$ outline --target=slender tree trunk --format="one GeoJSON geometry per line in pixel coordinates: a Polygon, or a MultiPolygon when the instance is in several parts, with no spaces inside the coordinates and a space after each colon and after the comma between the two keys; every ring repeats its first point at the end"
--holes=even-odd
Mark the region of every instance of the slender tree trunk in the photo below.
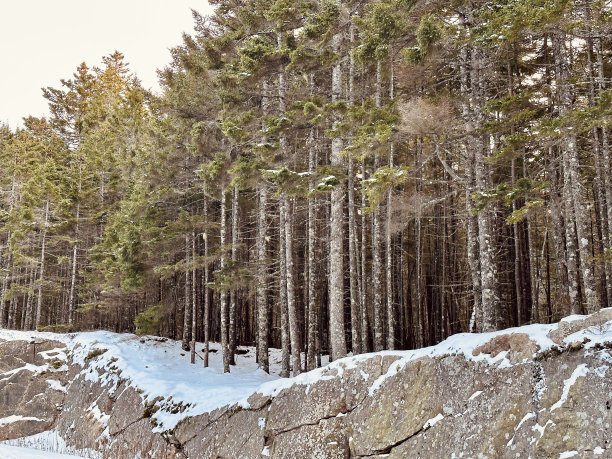
{"type": "MultiPolygon", "coordinates": [[[[315,196],[311,196],[308,201],[308,299],[308,325],[307,356],[306,369],[309,371],[316,367],[316,338],[318,334],[318,322],[319,324],[317,289],[318,282],[316,264],[317,241],[316,232],[317,201],[315,196]]],[[[309,189],[313,191],[315,183],[312,177],[317,166],[317,162],[315,144],[314,127],[311,126],[308,139],[309,145],[309,189]]],[[[311,92],[314,87],[314,78],[311,73],[310,80],[311,92]]]]}
{"type": "Polygon", "coordinates": [[[195,364],[196,346],[197,324],[197,273],[195,261],[196,255],[196,233],[192,231],[191,240],[191,257],[192,263],[191,278],[192,276],[191,285],[192,310],[191,315],[192,322],[191,323],[191,364],[195,364]]]}
{"type": "Polygon", "coordinates": [[[11,302],[6,300],[6,296],[9,286],[10,275],[12,270],[12,254],[9,247],[8,248],[10,237],[10,231],[7,238],[7,247],[6,262],[4,266],[6,272],[3,278],[1,294],[0,299],[0,328],[6,328],[8,325],[8,315],[10,303],[11,302]]]}
{"type": "MultiPolygon", "coordinates": [[[[524,287],[522,284],[522,265],[521,261],[522,255],[520,234],[518,222],[514,222],[512,226],[513,230],[514,254],[514,283],[516,299],[516,325],[519,326],[523,323],[523,295],[524,287]]],[[[512,158],[511,165],[511,176],[512,186],[514,187],[516,179],[516,160],[512,158]]],[[[517,209],[517,204],[515,198],[512,201],[512,209],[515,213],[517,209]]]]}
{"type": "Polygon", "coordinates": [[[34,284],[36,276],[36,269],[32,268],[28,277],[27,268],[26,271],[26,280],[28,280],[29,285],[26,294],[26,298],[25,302],[26,306],[22,320],[21,330],[32,330],[34,323],[34,301],[34,284]]]}
{"type": "MultiPolygon", "coordinates": [[[[232,263],[235,265],[238,259],[239,232],[239,190],[237,186],[233,187],[232,202],[232,246],[231,253],[232,263]]],[[[230,365],[235,365],[236,335],[236,319],[238,295],[238,290],[232,287],[230,300],[229,319],[229,338],[230,360],[230,365]]]]}
{"type": "Polygon", "coordinates": [[[279,285],[279,300],[281,312],[281,346],[282,350],[281,359],[281,377],[290,377],[290,368],[291,346],[289,327],[288,296],[287,288],[288,282],[286,231],[287,210],[286,203],[286,195],[282,194],[280,202],[279,223],[279,268],[280,272],[279,285]]]}
{"type": "Polygon", "coordinates": [[[559,185],[559,179],[557,169],[555,165],[555,150],[550,146],[549,151],[548,170],[551,186],[549,206],[552,228],[553,247],[557,274],[557,281],[558,301],[561,310],[565,316],[570,313],[571,296],[571,285],[569,281],[565,240],[565,235],[567,222],[564,222],[562,217],[563,213],[559,185]]]}
{"type": "Polygon", "coordinates": [[[258,222],[257,237],[257,286],[256,290],[258,314],[258,343],[257,347],[258,357],[258,365],[267,373],[269,373],[268,340],[269,331],[268,326],[268,305],[267,284],[268,280],[267,269],[267,226],[266,209],[268,192],[267,187],[263,182],[259,186],[258,222]]]}
{"type": "Polygon", "coordinates": [[[38,293],[36,315],[36,321],[35,325],[37,329],[41,325],[42,313],[43,282],[44,282],[45,254],[47,229],[48,227],[49,209],[49,200],[45,201],[44,220],[44,224],[41,238],[42,242],[41,247],[41,255],[39,273],[39,278],[38,293]]]}
{"type": "MultiPolygon", "coordinates": [[[[478,222],[474,214],[475,208],[472,196],[475,190],[475,155],[468,139],[466,146],[466,158],[465,171],[467,184],[466,189],[466,238],[467,260],[471,275],[473,304],[469,331],[474,332],[482,330],[482,300],[481,269],[479,255],[480,250],[479,243],[478,222]]],[[[463,46],[460,53],[460,75],[461,93],[467,101],[469,96],[469,73],[470,51],[468,46],[463,46]]],[[[462,107],[462,115],[464,121],[469,128],[472,119],[472,113],[468,102],[463,102],[462,107]]]]}
{"type": "MultiPolygon", "coordinates": [[[[387,195],[386,234],[385,233],[386,253],[386,292],[387,314],[387,348],[391,350],[395,349],[395,331],[396,325],[395,320],[395,312],[393,294],[393,274],[394,273],[392,235],[391,229],[392,221],[392,210],[393,190],[390,186],[387,195]]],[[[394,97],[393,59],[391,55],[390,59],[391,63],[390,80],[390,100],[393,101],[394,97]]],[[[391,169],[394,165],[394,145],[392,141],[389,147],[389,166],[391,169]]]]}
{"type": "MultiPolygon", "coordinates": [[[[482,318],[482,330],[486,332],[496,330],[499,316],[500,301],[498,291],[498,278],[495,257],[495,238],[493,225],[494,219],[493,210],[484,208],[478,214],[479,256],[481,272],[482,318]]],[[[476,131],[484,124],[484,116],[481,105],[484,98],[481,51],[473,47],[471,59],[471,95],[475,105],[473,111],[474,122],[473,127],[476,131]]],[[[484,191],[489,188],[490,174],[485,161],[487,147],[481,134],[473,131],[470,135],[470,142],[474,152],[474,168],[476,185],[479,191],[484,191]]]]}
{"type": "MultiPolygon", "coordinates": [[[[599,310],[599,301],[596,290],[593,270],[590,260],[591,255],[588,226],[580,174],[578,152],[576,136],[573,131],[565,130],[563,140],[564,167],[568,170],[564,173],[566,181],[563,187],[567,190],[565,195],[566,209],[571,210],[568,221],[575,223],[578,245],[581,261],[580,268],[582,277],[584,296],[586,301],[588,314],[599,310]]],[[[562,118],[572,110],[572,96],[569,83],[569,77],[570,71],[565,46],[565,34],[560,31],[555,31],[553,38],[556,69],[556,82],[559,107],[559,114],[562,118]]],[[[571,311],[575,313],[579,311],[571,311]]]]}
{"type": "MultiPolygon", "coordinates": [[[[10,284],[13,257],[10,245],[12,232],[8,230],[6,241],[6,250],[4,256],[6,260],[3,266],[5,272],[0,293],[0,328],[8,327],[9,323],[8,317],[10,310],[10,301],[6,301],[6,294],[10,284]]],[[[16,201],[16,187],[17,183],[16,179],[17,159],[16,153],[13,159],[13,173],[11,185],[11,190],[9,200],[9,204],[8,215],[11,215],[16,201]]]]}
{"type": "MultiPolygon", "coordinates": [[[[353,154],[348,154],[348,210],[349,224],[348,228],[349,246],[349,271],[350,293],[351,317],[351,346],[353,355],[362,353],[361,318],[361,297],[359,285],[360,283],[359,279],[360,275],[358,269],[357,236],[355,209],[355,198],[354,163],[353,154]]],[[[349,92],[348,97],[350,106],[353,106],[355,102],[354,97],[355,64],[353,53],[349,53],[349,92]]],[[[349,33],[351,48],[355,40],[355,31],[354,22],[351,17],[349,33]]]]}
{"type": "MultiPolygon", "coordinates": [[[[381,249],[382,240],[381,229],[382,224],[381,219],[381,212],[379,207],[373,210],[372,225],[372,275],[373,297],[374,319],[374,351],[380,351],[384,349],[385,344],[384,333],[385,311],[383,303],[383,267],[381,249]]],[[[375,103],[378,108],[382,107],[382,65],[381,60],[377,61],[376,78],[376,86],[375,103]]],[[[380,166],[378,155],[375,155],[375,169],[380,166]]]]}
{"type": "Polygon", "coordinates": [[[75,306],[75,290],[77,274],[77,264],[79,229],[80,207],[80,199],[77,203],[75,216],[76,220],[75,233],[75,241],[73,246],[72,261],[72,268],[71,279],[69,296],[68,303],[68,322],[71,326],[74,322],[75,306]]]}
{"type": "MultiPolygon", "coordinates": [[[[364,211],[367,205],[367,199],[364,187],[362,185],[361,200],[362,208],[361,221],[362,225],[361,242],[362,253],[361,254],[361,277],[362,281],[361,298],[361,325],[362,347],[362,352],[370,352],[372,348],[368,339],[368,335],[370,327],[370,322],[369,318],[368,305],[367,258],[366,254],[367,246],[367,229],[368,225],[366,213],[364,211]]],[[[365,159],[362,163],[362,184],[363,184],[366,179],[366,174],[365,159]]]]}
{"type": "MultiPolygon", "coordinates": [[[[602,152],[603,148],[600,139],[600,129],[597,125],[592,128],[593,144],[593,152],[595,167],[595,186],[600,209],[599,214],[601,234],[601,251],[604,253],[612,249],[610,238],[610,224],[612,224],[608,217],[608,196],[612,187],[605,169],[606,158],[602,152]]],[[[591,57],[594,49],[594,41],[589,27],[587,42],[587,68],[589,79],[589,104],[594,105],[596,101],[596,90],[597,80],[595,76],[595,67],[591,57]]],[[[603,264],[604,272],[604,287],[603,298],[608,305],[612,303],[612,263],[606,259],[603,264]]],[[[590,8],[587,12],[587,19],[590,19],[590,8]]]]}
{"type": "MultiPolygon", "coordinates": [[[[342,185],[336,185],[331,192],[330,237],[330,274],[329,278],[330,288],[330,295],[329,308],[331,357],[334,361],[347,355],[344,318],[344,281],[343,258],[344,232],[344,190],[342,185]]],[[[342,96],[342,69],[340,59],[332,68],[332,103],[338,103],[342,96]]],[[[342,170],[342,159],[340,155],[343,148],[343,138],[338,134],[332,139],[331,156],[331,167],[342,170]]],[[[342,40],[342,34],[336,34],[332,39],[332,52],[339,54],[342,40]]],[[[336,116],[333,128],[337,128],[341,120],[336,116]]]]}
{"type": "MultiPolygon", "coordinates": [[[[226,288],[225,287],[221,290],[220,299],[220,325],[221,341],[223,364],[223,369],[224,373],[230,373],[230,354],[228,334],[228,301],[226,288]]],[[[226,219],[227,205],[227,192],[223,188],[221,198],[221,218],[220,241],[221,250],[220,271],[223,272],[226,265],[226,260],[225,247],[227,239],[227,223],[226,219]]]]}
{"type": "Polygon", "coordinates": [[[414,230],[415,258],[415,308],[416,316],[415,321],[416,327],[415,331],[417,348],[426,345],[424,323],[426,323],[423,312],[423,297],[422,293],[423,277],[422,248],[422,211],[423,207],[422,196],[422,175],[421,158],[420,141],[417,137],[415,148],[415,194],[417,198],[416,206],[417,205],[414,230]]]}
{"type": "Polygon", "coordinates": [[[293,215],[291,203],[285,194],[283,196],[283,206],[285,209],[285,248],[287,279],[287,294],[288,314],[291,349],[293,376],[296,376],[302,372],[301,357],[301,352],[298,315],[296,301],[296,286],[293,247],[293,215]]]}
{"type": "MultiPolygon", "coordinates": [[[[607,216],[608,226],[608,239],[612,251],[612,166],[609,141],[608,126],[601,126],[601,148],[603,175],[605,182],[605,212],[607,216]]],[[[598,37],[594,43],[597,60],[598,77],[597,80],[599,92],[603,92],[606,88],[605,81],[602,37],[598,37]]],[[[608,304],[612,306],[612,277],[607,277],[608,287],[607,291],[608,297],[608,304]]]]}
{"type": "MultiPolygon", "coordinates": [[[[208,285],[210,281],[209,276],[209,252],[208,229],[207,227],[203,233],[204,249],[204,254],[203,283],[202,294],[204,298],[203,326],[204,332],[204,356],[203,363],[204,367],[209,367],[209,352],[210,330],[210,295],[208,285]]],[[[203,214],[204,220],[208,225],[208,203],[206,197],[204,197],[203,208],[203,214]]]]}
{"type": "Polygon", "coordinates": [[[192,310],[191,305],[191,289],[190,285],[191,269],[190,255],[191,251],[191,246],[189,234],[185,234],[185,274],[184,297],[184,311],[183,320],[182,343],[182,348],[185,352],[190,350],[191,327],[192,319],[191,314],[192,310]]]}

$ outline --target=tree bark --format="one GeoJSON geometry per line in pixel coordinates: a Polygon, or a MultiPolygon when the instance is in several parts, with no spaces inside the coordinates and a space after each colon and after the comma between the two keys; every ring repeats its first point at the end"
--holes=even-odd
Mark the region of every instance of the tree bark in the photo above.
{"type": "MultiPolygon", "coordinates": [[[[569,226],[575,222],[576,234],[581,261],[580,268],[583,286],[583,290],[588,313],[593,313],[599,309],[599,301],[596,290],[593,270],[589,260],[591,255],[588,226],[580,174],[577,142],[575,133],[569,130],[564,130],[562,146],[564,158],[565,197],[569,226]]],[[[571,112],[572,107],[572,95],[569,80],[570,69],[568,63],[565,45],[565,34],[558,29],[553,35],[553,40],[556,70],[556,83],[560,118],[571,112]]],[[[571,247],[568,246],[568,254],[571,247]]]]}
{"type": "Polygon", "coordinates": [[[189,234],[185,234],[185,273],[184,296],[184,311],[183,320],[182,343],[182,348],[185,352],[190,350],[191,332],[191,327],[192,319],[191,314],[192,310],[191,303],[191,289],[190,285],[191,269],[190,252],[191,254],[191,246],[189,234]]]}
{"type": "Polygon", "coordinates": [[[300,338],[298,317],[296,301],[296,286],[293,247],[293,214],[290,201],[286,195],[282,195],[283,205],[285,212],[284,226],[285,236],[285,250],[287,278],[287,299],[288,311],[289,331],[290,335],[293,376],[296,376],[302,372],[300,338]]]}
{"type": "MultiPolygon", "coordinates": [[[[235,266],[238,259],[239,231],[239,190],[237,186],[233,187],[232,200],[232,240],[231,257],[233,265],[235,266]]],[[[236,321],[238,294],[238,290],[233,286],[230,296],[229,321],[229,339],[230,361],[230,365],[235,365],[236,335],[236,321]]]]}
{"type": "MultiPolygon", "coordinates": [[[[318,327],[319,319],[318,308],[317,287],[318,283],[316,261],[317,245],[316,230],[317,200],[315,196],[308,198],[308,253],[307,257],[308,263],[308,326],[307,349],[307,356],[306,369],[309,371],[316,367],[316,356],[317,352],[316,339],[318,335],[318,327]]],[[[309,133],[308,141],[309,145],[309,190],[313,191],[315,184],[314,180],[312,176],[315,172],[317,165],[317,161],[315,145],[315,128],[311,127],[309,133]]],[[[313,91],[314,85],[314,78],[311,73],[310,80],[311,93],[313,91]]]]}
{"type": "MultiPolygon", "coordinates": [[[[383,272],[381,248],[382,242],[381,215],[380,206],[373,210],[372,223],[372,278],[373,298],[374,326],[374,351],[380,351],[384,349],[385,344],[384,333],[385,311],[383,303],[383,272]]],[[[376,86],[375,101],[377,109],[382,107],[382,63],[378,59],[376,73],[376,86]]],[[[376,154],[374,168],[378,168],[380,164],[378,154],[376,154]]]]}
{"type": "Polygon", "coordinates": [[[42,313],[43,284],[44,280],[45,258],[46,238],[48,225],[49,211],[49,202],[47,199],[45,202],[44,219],[44,224],[41,238],[42,242],[41,247],[41,253],[39,273],[39,278],[38,293],[36,313],[36,318],[35,327],[37,328],[41,325],[42,313]]]}
{"type": "MultiPolygon", "coordinates": [[[[331,350],[330,357],[334,360],[344,357],[347,353],[346,346],[344,316],[344,283],[343,260],[344,230],[344,190],[342,185],[337,184],[331,192],[330,233],[330,274],[329,278],[330,288],[329,314],[330,326],[330,340],[331,350]]],[[[332,71],[332,104],[340,101],[342,94],[342,71],[340,59],[334,65],[332,71]]],[[[342,166],[342,159],[340,155],[343,148],[343,139],[337,132],[332,140],[331,155],[331,166],[339,170],[342,166]]],[[[339,55],[342,35],[337,33],[332,39],[332,51],[339,55]]],[[[336,115],[334,122],[334,129],[338,127],[341,119],[336,115]]]]}
{"type": "Polygon", "coordinates": [[[286,196],[283,194],[280,201],[279,224],[279,268],[280,272],[279,281],[279,299],[281,314],[281,346],[282,350],[281,357],[281,377],[290,377],[290,368],[291,346],[289,327],[288,296],[287,288],[288,282],[286,231],[287,210],[286,203],[286,196]]]}
{"type": "MultiPolygon", "coordinates": [[[[204,248],[203,289],[202,290],[202,294],[204,298],[203,326],[204,334],[204,352],[203,367],[209,367],[209,352],[210,330],[210,293],[208,287],[210,281],[209,274],[209,251],[208,228],[206,228],[203,234],[204,248]]],[[[207,198],[204,196],[203,207],[203,215],[205,223],[208,225],[208,205],[207,198]]]]}
{"type": "MultiPolygon", "coordinates": [[[[226,286],[223,286],[220,295],[220,327],[223,367],[224,373],[230,373],[230,354],[228,332],[228,298],[226,286]]],[[[227,220],[226,216],[227,208],[226,190],[223,188],[221,198],[221,218],[220,241],[221,252],[220,265],[220,270],[222,274],[226,265],[226,253],[225,247],[227,239],[227,220]]]]}
{"type": "Polygon", "coordinates": [[[257,233],[257,277],[256,298],[258,313],[258,343],[257,347],[258,359],[258,365],[267,373],[269,373],[268,340],[269,329],[268,328],[268,307],[267,284],[268,280],[267,269],[267,226],[266,209],[268,192],[266,184],[262,183],[258,187],[259,195],[257,233]]]}

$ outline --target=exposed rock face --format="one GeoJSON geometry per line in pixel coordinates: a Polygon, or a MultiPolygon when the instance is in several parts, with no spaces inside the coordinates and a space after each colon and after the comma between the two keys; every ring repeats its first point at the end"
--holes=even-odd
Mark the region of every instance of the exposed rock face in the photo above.
{"type": "Polygon", "coordinates": [[[13,438],[55,428],[68,443],[80,449],[95,449],[108,458],[154,457],[165,458],[255,458],[269,456],[283,458],[408,457],[435,458],[445,457],[534,458],[558,457],[566,451],[566,457],[612,457],[612,343],[588,344],[563,342],[567,336],[586,327],[603,327],[612,317],[612,309],[586,319],[564,322],[548,335],[560,346],[542,350],[528,335],[519,333],[500,335],[473,350],[473,355],[507,358],[483,361],[456,354],[411,359],[388,353],[339,362],[320,371],[319,378],[304,379],[270,394],[252,394],[248,407],[229,406],[198,416],[185,418],[172,432],[155,433],[154,411],[159,407],[160,400],[145,401],[142,394],[119,377],[114,384],[100,385],[87,378],[88,370],[72,364],[57,342],[39,343],[34,350],[29,342],[0,342],[0,417],[21,416],[23,420],[3,425],[0,418],[0,439],[13,438]]]}

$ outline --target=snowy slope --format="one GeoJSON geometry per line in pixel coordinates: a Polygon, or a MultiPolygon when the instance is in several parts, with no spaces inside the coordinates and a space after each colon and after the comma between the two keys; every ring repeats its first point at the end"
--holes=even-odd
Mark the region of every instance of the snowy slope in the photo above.
{"type": "MultiPolygon", "coordinates": [[[[149,400],[159,397],[172,399],[175,404],[190,405],[182,412],[176,413],[160,410],[155,414],[160,430],[172,429],[182,418],[208,412],[220,407],[240,401],[245,395],[253,392],[264,382],[277,379],[278,375],[269,375],[256,367],[253,348],[245,348],[248,354],[236,355],[237,366],[232,367],[230,374],[223,374],[220,346],[212,342],[208,368],[204,368],[201,357],[203,345],[197,344],[198,357],[194,365],[189,363],[189,353],[182,350],[180,342],[150,336],[142,337],[130,334],[119,334],[103,331],[62,334],[0,330],[0,340],[56,340],[65,344],[74,362],[85,368],[82,372],[87,380],[96,381],[104,386],[117,384],[119,376],[130,380],[132,386],[141,390],[149,400]],[[93,359],[88,357],[95,349],[102,353],[93,359]],[[104,371],[100,378],[96,368],[104,371]]],[[[272,373],[278,373],[280,352],[272,349],[271,361],[272,373]]]]}
{"type": "MultiPolygon", "coordinates": [[[[210,368],[203,368],[201,357],[202,344],[197,345],[198,357],[195,365],[189,364],[189,353],[182,350],[179,342],[150,336],[144,337],[128,334],[119,334],[103,331],[66,334],[27,332],[0,330],[0,340],[16,340],[47,339],[59,341],[66,345],[73,361],[83,366],[82,374],[88,379],[113,388],[118,382],[118,373],[149,400],[159,397],[166,399],[171,398],[173,404],[186,406],[185,411],[172,413],[171,407],[161,409],[154,414],[160,431],[171,429],[183,418],[209,412],[220,407],[237,403],[248,407],[247,398],[256,391],[266,395],[274,395],[293,384],[308,385],[322,379],[330,379],[363,361],[377,356],[392,355],[401,357],[385,374],[371,381],[369,390],[372,395],[384,382],[414,360],[427,356],[464,355],[467,360],[485,361],[492,365],[511,366],[506,350],[493,357],[488,354],[473,355],[474,349],[501,335],[513,333],[526,333],[537,343],[541,351],[551,348],[555,344],[546,334],[557,328],[558,324],[535,324],[492,333],[474,334],[463,333],[452,336],[435,346],[411,351],[385,351],[374,354],[365,354],[342,359],[322,368],[288,379],[279,379],[280,350],[272,350],[270,376],[256,367],[253,348],[245,348],[246,354],[236,356],[237,362],[230,374],[223,374],[220,347],[216,344],[211,344],[210,368]],[[91,359],[92,350],[98,350],[99,355],[91,359]]],[[[612,339],[612,321],[567,336],[566,343],[589,339],[585,349],[612,339]]],[[[583,318],[577,315],[564,320],[569,322],[583,318]]]]}
{"type": "Polygon", "coordinates": [[[0,444],[0,458],[5,459],[62,459],[78,457],[78,456],[60,454],[34,449],[24,448],[0,444]]]}

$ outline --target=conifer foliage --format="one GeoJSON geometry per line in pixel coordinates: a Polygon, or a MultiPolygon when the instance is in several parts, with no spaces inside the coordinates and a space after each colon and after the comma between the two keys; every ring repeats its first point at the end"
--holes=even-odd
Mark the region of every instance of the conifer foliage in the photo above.
{"type": "Polygon", "coordinates": [[[164,91],[158,97],[144,90],[118,51],[104,58],[100,69],[79,65],[73,77],[43,91],[52,113],[48,119],[27,118],[22,129],[0,128],[0,326],[22,329],[77,330],[103,328],[181,338],[193,361],[208,363],[208,341],[221,341],[225,371],[230,371],[239,345],[256,344],[259,366],[269,372],[268,347],[282,347],[283,377],[320,366],[322,353],[336,359],[352,353],[427,346],[460,331],[488,331],[527,323],[554,321],[569,313],[590,313],[612,304],[612,162],[609,139],[612,116],[612,6],[606,0],[458,0],[448,1],[402,0],[359,1],[213,0],[216,12],[208,18],[195,13],[196,33],[172,50],[172,62],[158,73],[164,91]],[[195,349],[195,341],[205,341],[205,349],[195,349]]]}

